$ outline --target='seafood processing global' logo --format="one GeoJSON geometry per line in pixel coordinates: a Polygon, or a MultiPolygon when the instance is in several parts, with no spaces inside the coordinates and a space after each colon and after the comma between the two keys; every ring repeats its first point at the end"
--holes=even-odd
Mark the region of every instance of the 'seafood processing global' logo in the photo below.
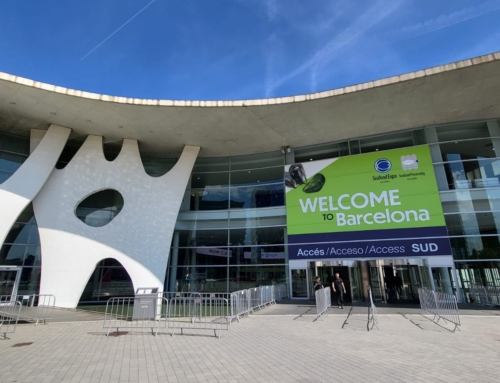
{"type": "Polygon", "coordinates": [[[374,165],[375,170],[380,173],[386,173],[390,171],[392,167],[392,164],[389,159],[385,158],[381,158],[376,161],[374,165]]]}
{"type": "Polygon", "coordinates": [[[401,162],[402,168],[403,170],[418,169],[419,163],[418,165],[418,160],[417,155],[413,154],[411,155],[405,155],[401,156],[401,162]]]}

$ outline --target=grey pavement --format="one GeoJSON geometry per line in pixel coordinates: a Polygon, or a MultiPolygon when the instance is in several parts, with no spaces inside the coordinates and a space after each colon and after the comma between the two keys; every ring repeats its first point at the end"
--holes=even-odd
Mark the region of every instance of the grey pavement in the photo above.
{"type": "Polygon", "coordinates": [[[500,318],[494,310],[462,316],[461,330],[453,333],[418,314],[393,312],[379,315],[379,330],[366,332],[366,307],[355,306],[343,329],[350,307],[343,310],[333,309],[331,313],[315,322],[312,313],[300,316],[294,315],[304,309],[310,310],[312,306],[293,303],[288,305],[275,305],[232,324],[219,340],[209,331],[187,331],[185,336],[162,333],[155,337],[149,332],[131,331],[126,335],[106,338],[101,320],[54,322],[44,325],[20,325],[8,340],[0,340],[0,379],[2,383],[23,382],[270,382],[498,382],[500,374],[500,318]],[[26,346],[12,347],[21,343],[32,343],[26,346]]]}

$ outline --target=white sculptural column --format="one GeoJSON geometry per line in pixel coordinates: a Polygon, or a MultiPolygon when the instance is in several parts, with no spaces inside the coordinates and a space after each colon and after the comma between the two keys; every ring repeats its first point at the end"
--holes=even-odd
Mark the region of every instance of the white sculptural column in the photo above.
{"type": "Polygon", "coordinates": [[[160,177],[150,177],[144,170],[136,140],[125,139],[120,153],[114,161],[105,160],[101,136],[89,136],[74,157],[64,169],[54,171],[45,186],[34,201],[34,208],[40,234],[42,258],[41,294],[52,294],[56,296],[56,305],[60,307],[76,307],[83,291],[97,264],[103,259],[112,258],[121,263],[129,274],[135,289],[139,287],[157,287],[162,291],[173,232],[186,187],[200,148],[192,146],[185,146],[182,155],[172,170],[160,177]],[[104,189],[114,189],[123,195],[124,205],[120,213],[110,222],[102,227],[90,227],[75,216],[75,208],[88,196],[104,189]]]}
{"type": "Polygon", "coordinates": [[[2,245],[13,224],[21,213],[40,191],[54,169],[56,163],[65,145],[71,131],[70,129],[54,125],[51,125],[35,149],[17,171],[8,179],[4,183],[0,184],[0,246],[2,245]]]}

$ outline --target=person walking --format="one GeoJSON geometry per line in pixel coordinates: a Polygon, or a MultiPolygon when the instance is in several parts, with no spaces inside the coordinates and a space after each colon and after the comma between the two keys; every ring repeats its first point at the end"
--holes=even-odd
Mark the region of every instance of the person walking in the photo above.
{"type": "Polygon", "coordinates": [[[320,290],[318,289],[323,289],[324,287],[321,281],[321,279],[318,275],[315,279],[315,281],[313,285],[315,291],[320,290]]]}
{"type": "Polygon", "coordinates": [[[332,287],[333,291],[337,294],[337,298],[338,308],[344,309],[343,294],[347,292],[346,291],[345,286],[342,279],[340,278],[339,273],[336,273],[334,279],[332,283],[332,287]]]}

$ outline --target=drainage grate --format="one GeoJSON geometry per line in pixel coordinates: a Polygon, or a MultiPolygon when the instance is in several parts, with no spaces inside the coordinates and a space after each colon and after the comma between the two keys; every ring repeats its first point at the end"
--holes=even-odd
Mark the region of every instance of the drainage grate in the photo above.
{"type": "Polygon", "coordinates": [[[19,347],[28,346],[34,343],[32,342],[26,342],[24,343],[18,343],[13,345],[12,347],[19,347]]]}
{"type": "Polygon", "coordinates": [[[114,331],[116,332],[111,332],[107,335],[110,337],[116,337],[124,335],[126,335],[129,333],[125,331],[114,331]]]}

